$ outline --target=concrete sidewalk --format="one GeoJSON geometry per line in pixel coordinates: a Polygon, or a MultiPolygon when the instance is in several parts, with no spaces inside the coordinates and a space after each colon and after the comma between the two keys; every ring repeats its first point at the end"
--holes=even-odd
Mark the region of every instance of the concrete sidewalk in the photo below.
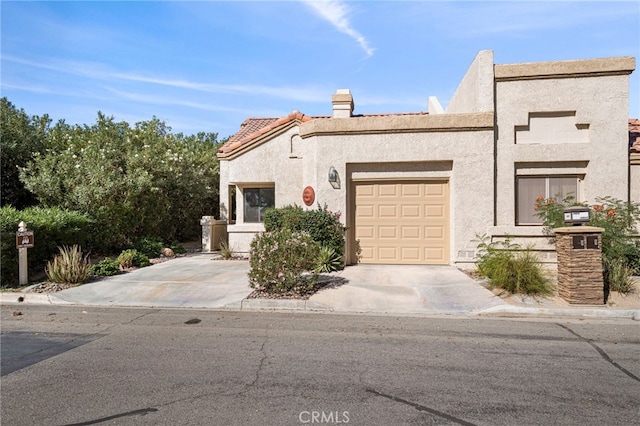
{"type": "Polygon", "coordinates": [[[332,281],[332,285],[316,293],[307,300],[247,299],[252,291],[248,284],[249,262],[236,260],[217,260],[214,254],[194,254],[55,293],[43,294],[26,292],[20,293],[0,293],[0,303],[18,303],[18,298],[23,298],[23,303],[41,303],[82,305],[228,309],[241,310],[287,310],[402,315],[471,315],[494,316],[568,316],[640,319],[640,309],[616,309],[605,306],[567,307],[563,308],[515,306],[506,302],[456,268],[447,266],[393,265],[355,265],[335,273],[323,275],[323,279],[332,281]]]}

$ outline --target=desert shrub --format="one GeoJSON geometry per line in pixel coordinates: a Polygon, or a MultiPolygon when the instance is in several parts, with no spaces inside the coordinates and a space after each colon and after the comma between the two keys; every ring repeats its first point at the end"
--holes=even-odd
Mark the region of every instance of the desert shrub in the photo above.
{"type": "Polygon", "coordinates": [[[117,260],[106,258],[96,264],[91,266],[89,270],[89,274],[99,276],[112,276],[120,273],[120,264],[117,260]]]}
{"type": "Polygon", "coordinates": [[[317,210],[305,210],[299,206],[288,206],[280,208],[274,208],[268,209],[265,213],[264,223],[266,231],[271,231],[285,229],[289,229],[294,232],[308,232],[314,240],[322,246],[332,248],[340,258],[344,253],[344,245],[345,245],[343,225],[339,222],[340,213],[334,213],[328,210],[326,206],[321,208],[319,205],[317,210]]]}
{"type": "Polygon", "coordinates": [[[122,251],[116,260],[121,267],[127,269],[125,268],[138,267],[144,267],[150,264],[148,257],[134,249],[130,249],[122,251]]]}
{"type": "Polygon", "coordinates": [[[517,244],[513,243],[509,240],[494,242],[487,242],[488,237],[482,236],[478,245],[478,249],[481,253],[480,258],[476,263],[478,274],[488,278],[491,286],[500,287],[512,293],[535,294],[549,294],[552,289],[548,279],[544,274],[541,263],[535,254],[529,249],[523,249],[517,244]]]}
{"type": "Polygon", "coordinates": [[[159,257],[162,249],[164,245],[162,239],[155,237],[145,237],[138,240],[133,246],[134,249],[143,254],[149,258],[155,258],[159,257]]]}
{"type": "Polygon", "coordinates": [[[311,290],[317,282],[316,263],[320,248],[307,232],[294,232],[289,229],[283,229],[259,234],[252,241],[250,251],[250,263],[249,282],[251,287],[259,290],[263,290],[272,293],[284,293],[292,291],[298,293],[303,294],[311,290]]]}
{"type": "Polygon", "coordinates": [[[79,246],[75,245],[69,247],[66,246],[59,248],[60,254],[55,256],[53,260],[48,262],[45,271],[49,281],[57,283],[80,284],[86,282],[91,264],[87,256],[83,254],[79,246]]]}
{"type": "Polygon", "coordinates": [[[20,211],[10,206],[3,206],[0,210],[0,228],[1,278],[2,285],[6,287],[13,287],[18,285],[18,253],[15,236],[20,221],[24,221],[30,231],[34,231],[34,247],[28,249],[28,265],[31,272],[42,272],[49,260],[59,252],[58,247],[71,246],[75,244],[85,247],[91,247],[94,241],[91,234],[95,223],[87,216],[77,212],[56,208],[31,207],[20,211]]]}
{"type": "Polygon", "coordinates": [[[632,274],[640,274],[640,243],[633,238],[637,233],[636,224],[640,219],[640,204],[622,201],[611,197],[602,197],[596,198],[596,203],[592,205],[585,203],[576,203],[571,196],[560,201],[538,197],[534,207],[537,212],[537,216],[543,219],[543,223],[546,234],[553,238],[555,228],[565,226],[563,212],[565,208],[574,205],[581,205],[590,207],[590,220],[589,225],[602,228],[601,243],[605,287],[611,290],[627,293],[632,289],[631,278],[632,274]]]}
{"type": "Polygon", "coordinates": [[[603,257],[603,276],[606,287],[608,291],[614,290],[624,294],[631,292],[634,286],[632,276],[634,273],[627,263],[625,259],[621,258],[615,258],[611,259],[607,257],[603,257]]]}
{"type": "Polygon", "coordinates": [[[324,246],[320,249],[317,261],[316,272],[320,273],[323,272],[330,272],[337,271],[343,268],[342,256],[336,253],[335,249],[331,247],[324,246]]]}
{"type": "Polygon", "coordinates": [[[222,240],[220,243],[220,252],[223,259],[227,260],[232,259],[234,255],[234,251],[233,249],[226,240],[222,240]]]}

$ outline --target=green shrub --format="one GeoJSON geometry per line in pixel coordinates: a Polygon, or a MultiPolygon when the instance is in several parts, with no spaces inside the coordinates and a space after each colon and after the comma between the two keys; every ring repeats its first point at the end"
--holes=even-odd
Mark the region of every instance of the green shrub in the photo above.
{"type": "Polygon", "coordinates": [[[568,197],[560,201],[539,197],[536,201],[534,207],[537,212],[537,216],[543,219],[545,233],[554,240],[554,228],[565,226],[563,212],[565,208],[574,205],[581,205],[590,207],[590,220],[589,225],[602,228],[601,244],[605,287],[611,290],[626,293],[633,289],[631,275],[640,273],[640,243],[633,240],[637,232],[635,225],[640,219],[640,204],[622,201],[611,197],[596,197],[596,203],[590,206],[586,203],[576,203],[572,197],[568,197]]]}
{"type": "Polygon", "coordinates": [[[94,223],[89,217],[80,213],[57,208],[32,207],[20,211],[10,206],[3,206],[0,210],[0,231],[1,277],[2,287],[14,287],[18,285],[18,253],[15,235],[20,221],[24,221],[30,231],[34,231],[34,247],[28,249],[28,263],[29,269],[32,273],[43,272],[48,261],[60,251],[57,247],[77,245],[92,248],[95,242],[92,238],[94,223]]]}
{"type": "Polygon", "coordinates": [[[199,219],[204,215],[218,215],[219,197],[219,163],[216,154],[220,144],[215,133],[200,133],[189,136],[173,132],[165,123],[155,118],[133,124],[119,122],[99,112],[95,124],[71,125],[61,121],[46,131],[46,142],[49,149],[33,155],[33,160],[20,170],[20,179],[25,189],[35,194],[42,205],[62,207],[85,213],[97,222],[94,233],[100,246],[94,247],[105,253],[128,248],[138,239],[145,236],[160,236],[166,241],[178,239],[183,241],[199,237],[201,230],[199,219]]]}
{"type": "Polygon", "coordinates": [[[338,256],[343,257],[345,242],[343,225],[339,222],[340,213],[334,213],[328,210],[326,206],[321,208],[319,205],[317,210],[305,210],[299,206],[288,206],[280,208],[273,208],[269,209],[265,212],[264,223],[266,231],[272,231],[284,229],[289,229],[294,232],[308,232],[314,240],[322,246],[332,248],[338,256]]]}
{"type": "Polygon", "coordinates": [[[325,272],[330,272],[337,271],[343,268],[342,256],[337,253],[333,247],[322,246],[318,254],[316,272],[320,273],[325,272]]]}
{"type": "Polygon", "coordinates": [[[174,254],[183,254],[187,252],[187,250],[182,245],[175,241],[170,244],[169,243],[169,248],[171,248],[173,250],[174,254]]]}
{"type": "Polygon", "coordinates": [[[293,292],[304,294],[311,290],[317,282],[316,264],[320,248],[307,232],[294,232],[288,229],[282,229],[256,235],[251,243],[250,254],[250,263],[249,282],[251,287],[259,290],[263,290],[272,293],[280,293],[293,292]]]}
{"type": "Polygon", "coordinates": [[[149,258],[155,258],[159,257],[162,249],[164,245],[162,239],[158,238],[147,237],[139,239],[134,245],[133,248],[139,252],[143,254],[149,258]]]}
{"type": "Polygon", "coordinates": [[[482,236],[478,248],[481,254],[480,259],[475,263],[479,274],[488,278],[490,285],[502,288],[512,293],[535,294],[547,294],[551,292],[551,287],[548,279],[544,275],[540,261],[532,251],[528,249],[523,250],[518,244],[513,243],[509,240],[487,243],[487,236],[482,236]]]}
{"type": "Polygon", "coordinates": [[[55,256],[53,261],[48,262],[45,271],[49,281],[56,283],[81,284],[87,281],[91,264],[87,256],[83,255],[79,246],[74,245],[70,247],[65,246],[59,249],[60,254],[55,256]]]}
{"type": "Polygon", "coordinates": [[[89,270],[89,274],[99,276],[112,276],[120,273],[120,263],[116,260],[105,258],[96,264],[91,266],[89,270]]]}
{"type": "Polygon", "coordinates": [[[148,257],[134,249],[128,249],[120,253],[116,260],[121,267],[125,269],[133,267],[144,267],[150,264],[148,257]]]}

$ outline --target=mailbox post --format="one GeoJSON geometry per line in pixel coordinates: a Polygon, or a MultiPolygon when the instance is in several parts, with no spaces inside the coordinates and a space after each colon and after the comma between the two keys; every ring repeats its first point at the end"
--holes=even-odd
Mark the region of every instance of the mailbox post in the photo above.
{"type": "Polygon", "coordinates": [[[34,235],[33,231],[28,231],[25,222],[21,221],[18,226],[18,232],[16,232],[16,245],[18,250],[19,266],[19,284],[24,285],[28,284],[28,267],[27,250],[34,246],[34,235]]]}
{"type": "Polygon", "coordinates": [[[217,220],[212,216],[202,216],[200,223],[202,227],[202,253],[209,253],[221,249],[221,244],[227,241],[227,232],[226,227],[228,223],[224,220],[217,220]]]}
{"type": "Polygon", "coordinates": [[[560,296],[571,304],[605,304],[606,300],[603,277],[601,241],[601,235],[604,229],[585,225],[589,220],[589,207],[577,206],[569,208],[564,211],[565,222],[567,226],[554,229],[556,236],[556,244],[558,267],[558,291],[560,296]]]}

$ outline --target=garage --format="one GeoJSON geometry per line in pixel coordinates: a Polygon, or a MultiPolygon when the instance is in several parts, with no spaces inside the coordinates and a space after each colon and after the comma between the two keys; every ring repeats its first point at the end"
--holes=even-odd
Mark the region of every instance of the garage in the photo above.
{"type": "Polygon", "coordinates": [[[375,182],[355,182],[355,237],[361,249],[361,263],[386,264],[449,264],[449,185],[447,181],[377,181],[375,182]]]}

